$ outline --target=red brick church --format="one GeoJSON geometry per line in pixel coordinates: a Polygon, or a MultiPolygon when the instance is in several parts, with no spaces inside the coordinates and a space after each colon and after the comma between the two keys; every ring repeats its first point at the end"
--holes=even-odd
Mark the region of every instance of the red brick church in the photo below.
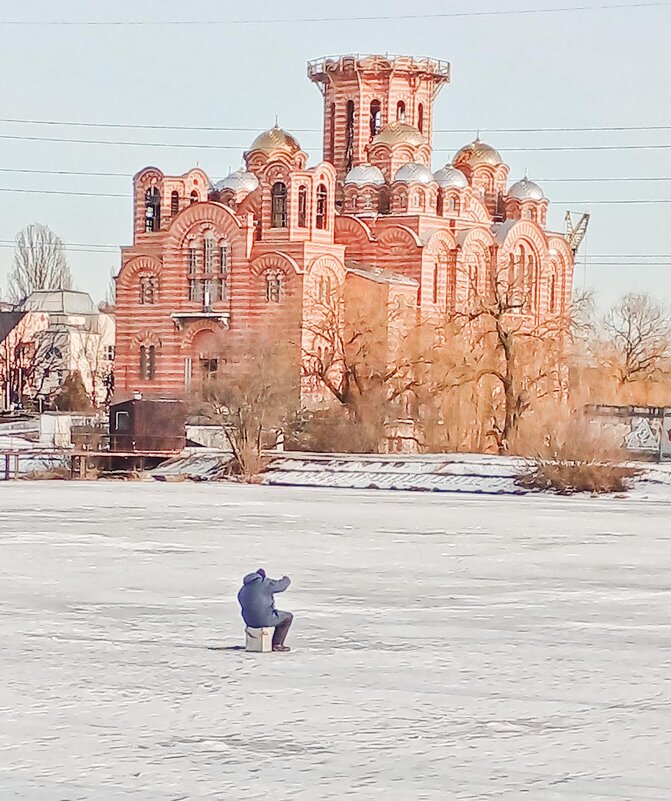
{"type": "Polygon", "coordinates": [[[524,299],[516,312],[534,323],[563,314],[572,292],[573,256],[564,236],[546,229],[548,202],[539,186],[525,177],[509,185],[509,169],[496,149],[477,139],[458,151],[451,162],[437,168],[431,164],[435,97],[450,78],[450,64],[434,59],[372,55],[328,58],[308,63],[308,77],[319,87],[324,99],[323,160],[312,167],[296,138],[277,126],[257,136],[243,155],[245,165],[214,185],[199,167],[174,177],[150,166],[134,177],[134,244],[122,249],[122,266],[117,278],[115,395],[120,399],[138,391],[146,395],[180,396],[202,378],[217,375],[222,349],[234,349],[283,307],[288,327],[279,334],[305,344],[318,304],[337,302],[344,322],[353,307],[389,322],[393,306],[401,300],[417,319],[443,320],[468,305],[485,288],[493,270],[505,271],[524,299]]]}

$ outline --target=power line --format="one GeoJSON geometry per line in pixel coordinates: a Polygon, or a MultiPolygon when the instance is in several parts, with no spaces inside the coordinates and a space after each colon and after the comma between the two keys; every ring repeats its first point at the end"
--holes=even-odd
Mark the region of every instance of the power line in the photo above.
{"type": "MultiPolygon", "coordinates": [[[[127,200],[132,200],[132,193],[112,193],[77,191],[65,190],[0,187],[0,192],[11,193],[70,196],[100,197],[121,198],[127,200]]],[[[621,199],[571,200],[552,200],[552,206],[559,206],[626,205],[642,204],[646,205],[665,204],[671,204],[671,198],[665,199],[644,198],[644,199],[625,198],[621,199]]]]}
{"type": "Polygon", "coordinates": [[[419,14],[297,18],[251,19],[170,20],[11,20],[0,21],[1,25],[26,26],[92,26],[96,27],[147,26],[176,26],[225,25],[263,25],[350,22],[389,21],[491,17],[512,16],[610,10],[634,10],[648,8],[669,7],[671,3],[667,0],[654,2],[612,3],[597,5],[579,5],[530,9],[521,9],[451,12],[419,14]]]}
{"type": "MultiPolygon", "coordinates": [[[[247,150],[249,146],[217,145],[213,144],[122,141],[58,137],[24,136],[0,134],[0,140],[22,141],[55,142],[61,143],[143,147],[148,148],[172,148],[198,150],[232,150],[240,152],[247,150]]],[[[660,144],[610,145],[573,145],[526,147],[505,147],[506,152],[533,152],[620,151],[659,150],[671,149],[671,142],[660,144]]],[[[452,152],[459,148],[433,148],[433,152],[452,152]]]]}
{"type": "MultiPolygon", "coordinates": [[[[70,121],[0,118],[0,123],[53,126],[70,127],[147,130],[163,130],[209,132],[227,132],[258,133],[264,131],[264,127],[205,126],[126,123],[101,123],[82,121],[70,121]]],[[[671,125],[641,125],[623,126],[614,126],[547,127],[528,127],[508,128],[498,127],[486,128],[480,127],[480,132],[491,133],[571,133],[594,132],[622,132],[667,131],[671,130],[671,125]]],[[[471,134],[476,130],[475,126],[471,128],[433,128],[434,133],[471,134]]],[[[321,133],[321,128],[299,128],[289,127],[289,131],[304,133],[321,133]]]]}
{"type": "MultiPolygon", "coordinates": [[[[0,167],[0,173],[7,173],[85,177],[115,177],[128,179],[133,177],[135,173],[101,171],[59,170],[24,168],[12,168],[0,167]]],[[[664,182],[671,181],[671,176],[626,176],[569,178],[565,177],[555,178],[543,178],[534,176],[534,181],[541,183],[576,183],[609,182],[664,182]]],[[[218,180],[218,176],[211,176],[212,180],[218,180]]]]}

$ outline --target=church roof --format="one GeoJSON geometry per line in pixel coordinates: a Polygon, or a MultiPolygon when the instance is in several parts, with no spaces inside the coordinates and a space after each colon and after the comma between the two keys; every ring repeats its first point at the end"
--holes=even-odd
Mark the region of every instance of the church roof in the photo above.
{"type": "Polygon", "coordinates": [[[462,163],[468,164],[471,168],[482,164],[487,164],[495,166],[503,163],[502,157],[496,149],[486,143],[481,141],[478,137],[472,142],[464,146],[458,151],[453,160],[453,165],[458,166],[462,163]]]}
{"type": "Polygon", "coordinates": [[[249,148],[249,152],[256,151],[262,151],[268,153],[278,150],[284,150],[292,154],[302,150],[296,138],[276,125],[274,127],[262,133],[256,137],[249,148]]]}
{"type": "Polygon", "coordinates": [[[366,279],[371,280],[377,283],[391,283],[418,286],[418,282],[414,279],[407,276],[389,271],[381,268],[368,265],[352,260],[346,260],[345,265],[347,272],[352,273],[366,279]]]}
{"type": "Polygon", "coordinates": [[[540,186],[534,182],[529,180],[526,176],[523,179],[513,184],[508,191],[509,196],[521,200],[543,200],[545,196],[540,186]]]}
{"type": "Polygon", "coordinates": [[[427,144],[427,140],[419,130],[413,126],[403,122],[395,121],[383,127],[373,139],[372,145],[381,144],[393,145],[398,144],[409,144],[415,146],[427,144]]]}
{"type": "Polygon", "coordinates": [[[434,178],[429,168],[422,164],[413,162],[409,162],[401,166],[394,176],[394,181],[406,183],[415,183],[428,184],[433,182],[434,178]]]}

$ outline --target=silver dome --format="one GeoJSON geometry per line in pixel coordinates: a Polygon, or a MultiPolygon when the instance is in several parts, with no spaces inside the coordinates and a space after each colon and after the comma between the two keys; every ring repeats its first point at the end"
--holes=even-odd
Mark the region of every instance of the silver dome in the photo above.
{"type": "Polygon", "coordinates": [[[433,178],[441,188],[458,188],[460,189],[468,187],[468,180],[462,171],[448,164],[442,168],[435,172],[433,178]]]}
{"type": "Polygon", "coordinates": [[[228,189],[236,191],[243,190],[251,193],[258,188],[259,182],[257,178],[254,174],[243,169],[238,169],[227,176],[223,179],[216,183],[214,187],[216,191],[222,191],[228,189]]]}
{"type": "Polygon", "coordinates": [[[433,182],[434,178],[429,168],[420,163],[412,162],[408,162],[399,168],[394,178],[394,182],[417,183],[428,184],[433,182]]]}
{"type": "Polygon", "coordinates": [[[525,178],[511,186],[508,193],[510,197],[512,197],[521,201],[526,200],[534,200],[536,201],[543,200],[545,196],[539,185],[525,178]]]}
{"type": "Polygon", "coordinates": [[[385,178],[381,170],[377,167],[367,163],[364,163],[352,168],[347,174],[345,178],[345,184],[354,185],[385,185],[385,178]]]}

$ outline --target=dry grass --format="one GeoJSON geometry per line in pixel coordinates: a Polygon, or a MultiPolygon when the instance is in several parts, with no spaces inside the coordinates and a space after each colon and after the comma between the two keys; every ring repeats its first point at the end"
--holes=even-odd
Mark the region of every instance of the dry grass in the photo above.
{"type": "Polygon", "coordinates": [[[552,432],[547,437],[543,449],[528,461],[528,469],[517,477],[518,485],[528,489],[553,492],[565,495],[580,493],[601,494],[628,492],[632,481],[641,471],[624,464],[624,454],[620,446],[598,425],[591,425],[582,418],[566,417],[557,421],[552,432]]]}

